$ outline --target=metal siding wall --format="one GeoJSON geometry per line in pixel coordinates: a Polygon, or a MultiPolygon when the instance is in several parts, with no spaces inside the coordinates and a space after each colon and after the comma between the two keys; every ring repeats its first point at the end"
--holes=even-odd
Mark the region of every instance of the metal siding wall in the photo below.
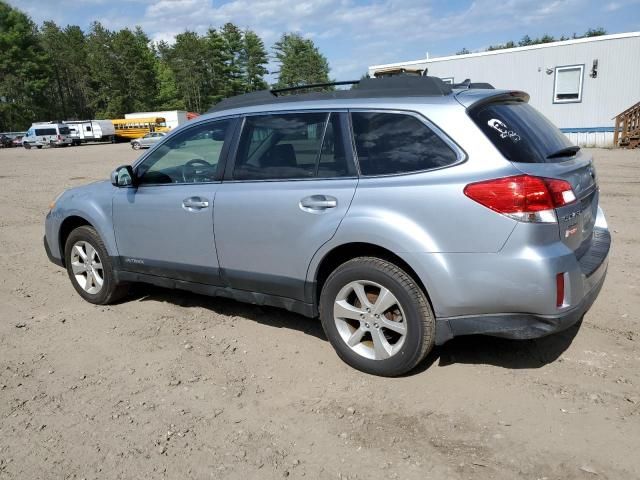
{"type": "Polygon", "coordinates": [[[513,89],[526,91],[531,97],[530,103],[548,117],[560,128],[614,127],[614,116],[640,101],[640,37],[629,37],[511,52],[504,51],[499,54],[446,60],[434,59],[411,67],[423,68],[427,66],[429,75],[441,77],[454,77],[457,83],[469,77],[474,81],[486,81],[501,89],[513,89]],[[554,73],[547,75],[546,70],[560,66],[585,64],[582,103],[553,104],[554,73]],[[594,59],[598,59],[598,76],[594,79],[589,77],[594,59]]]}

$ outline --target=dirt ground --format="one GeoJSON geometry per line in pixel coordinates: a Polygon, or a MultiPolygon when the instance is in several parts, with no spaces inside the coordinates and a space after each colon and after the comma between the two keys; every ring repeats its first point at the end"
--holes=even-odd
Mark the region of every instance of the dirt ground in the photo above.
{"type": "Polygon", "coordinates": [[[42,244],[43,222],[49,204],[64,188],[106,178],[115,166],[133,161],[139,155],[126,145],[88,145],[64,149],[0,149],[0,479],[224,478],[433,479],[640,479],[640,151],[595,151],[604,207],[614,239],[608,277],[600,297],[579,328],[537,341],[512,341],[480,337],[459,338],[436,349],[414,373],[398,379],[375,378],[351,369],[340,361],[323,335],[319,322],[286,312],[151,287],[140,287],[127,302],[101,308],[84,302],[73,290],[65,271],[48,262],[42,244]]]}

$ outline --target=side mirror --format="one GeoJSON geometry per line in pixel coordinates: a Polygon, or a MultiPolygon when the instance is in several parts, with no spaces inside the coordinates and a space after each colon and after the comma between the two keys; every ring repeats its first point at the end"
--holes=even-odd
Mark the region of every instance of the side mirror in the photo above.
{"type": "Polygon", "coordinates": [[[129,165],[124,165],[116,168],[111,174],[111,182],[113,186],[120,187],[126,187],[135,185],[135,175],[131,166],[129,165]]]}

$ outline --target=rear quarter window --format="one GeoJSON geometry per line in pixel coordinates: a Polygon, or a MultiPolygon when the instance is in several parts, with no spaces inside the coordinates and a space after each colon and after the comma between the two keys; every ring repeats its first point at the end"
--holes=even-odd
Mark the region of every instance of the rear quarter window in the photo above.
{"type": "Polygon", "coordinates": [[[550,121],[529,104],[521,101],[507,101],[488,104],[470,108],[469,114],[473,121],[507,160],[524,163],[546,163],[559,162],[567,160],[567,156],[555,157],[552,154],[573,145],[564,134],[550,121]]]}
{"type": "Polygon", "coordinates": [[[408,114],[381,112],[352,112],[353,134],[361,173],[366,176],[408,173],[449,166],[457,162],[458,158],[456,154],[449,145],[424,123],[414,116],[408,114]]]}

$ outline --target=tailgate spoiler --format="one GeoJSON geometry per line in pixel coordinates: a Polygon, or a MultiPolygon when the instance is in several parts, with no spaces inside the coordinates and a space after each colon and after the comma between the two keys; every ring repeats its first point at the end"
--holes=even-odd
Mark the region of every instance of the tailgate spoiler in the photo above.
{"type": "Polygon", "coordinates": [[[468,109],[468,108],[480,106],[484,104],[510,100],[516,100],[526,102],[528,102],[530,97],[526,92],[514,90],[495,90],[481,89],[475,90],[465,90],[460,92],[455,95],[456,100],[464,107],[468,109]]]}

